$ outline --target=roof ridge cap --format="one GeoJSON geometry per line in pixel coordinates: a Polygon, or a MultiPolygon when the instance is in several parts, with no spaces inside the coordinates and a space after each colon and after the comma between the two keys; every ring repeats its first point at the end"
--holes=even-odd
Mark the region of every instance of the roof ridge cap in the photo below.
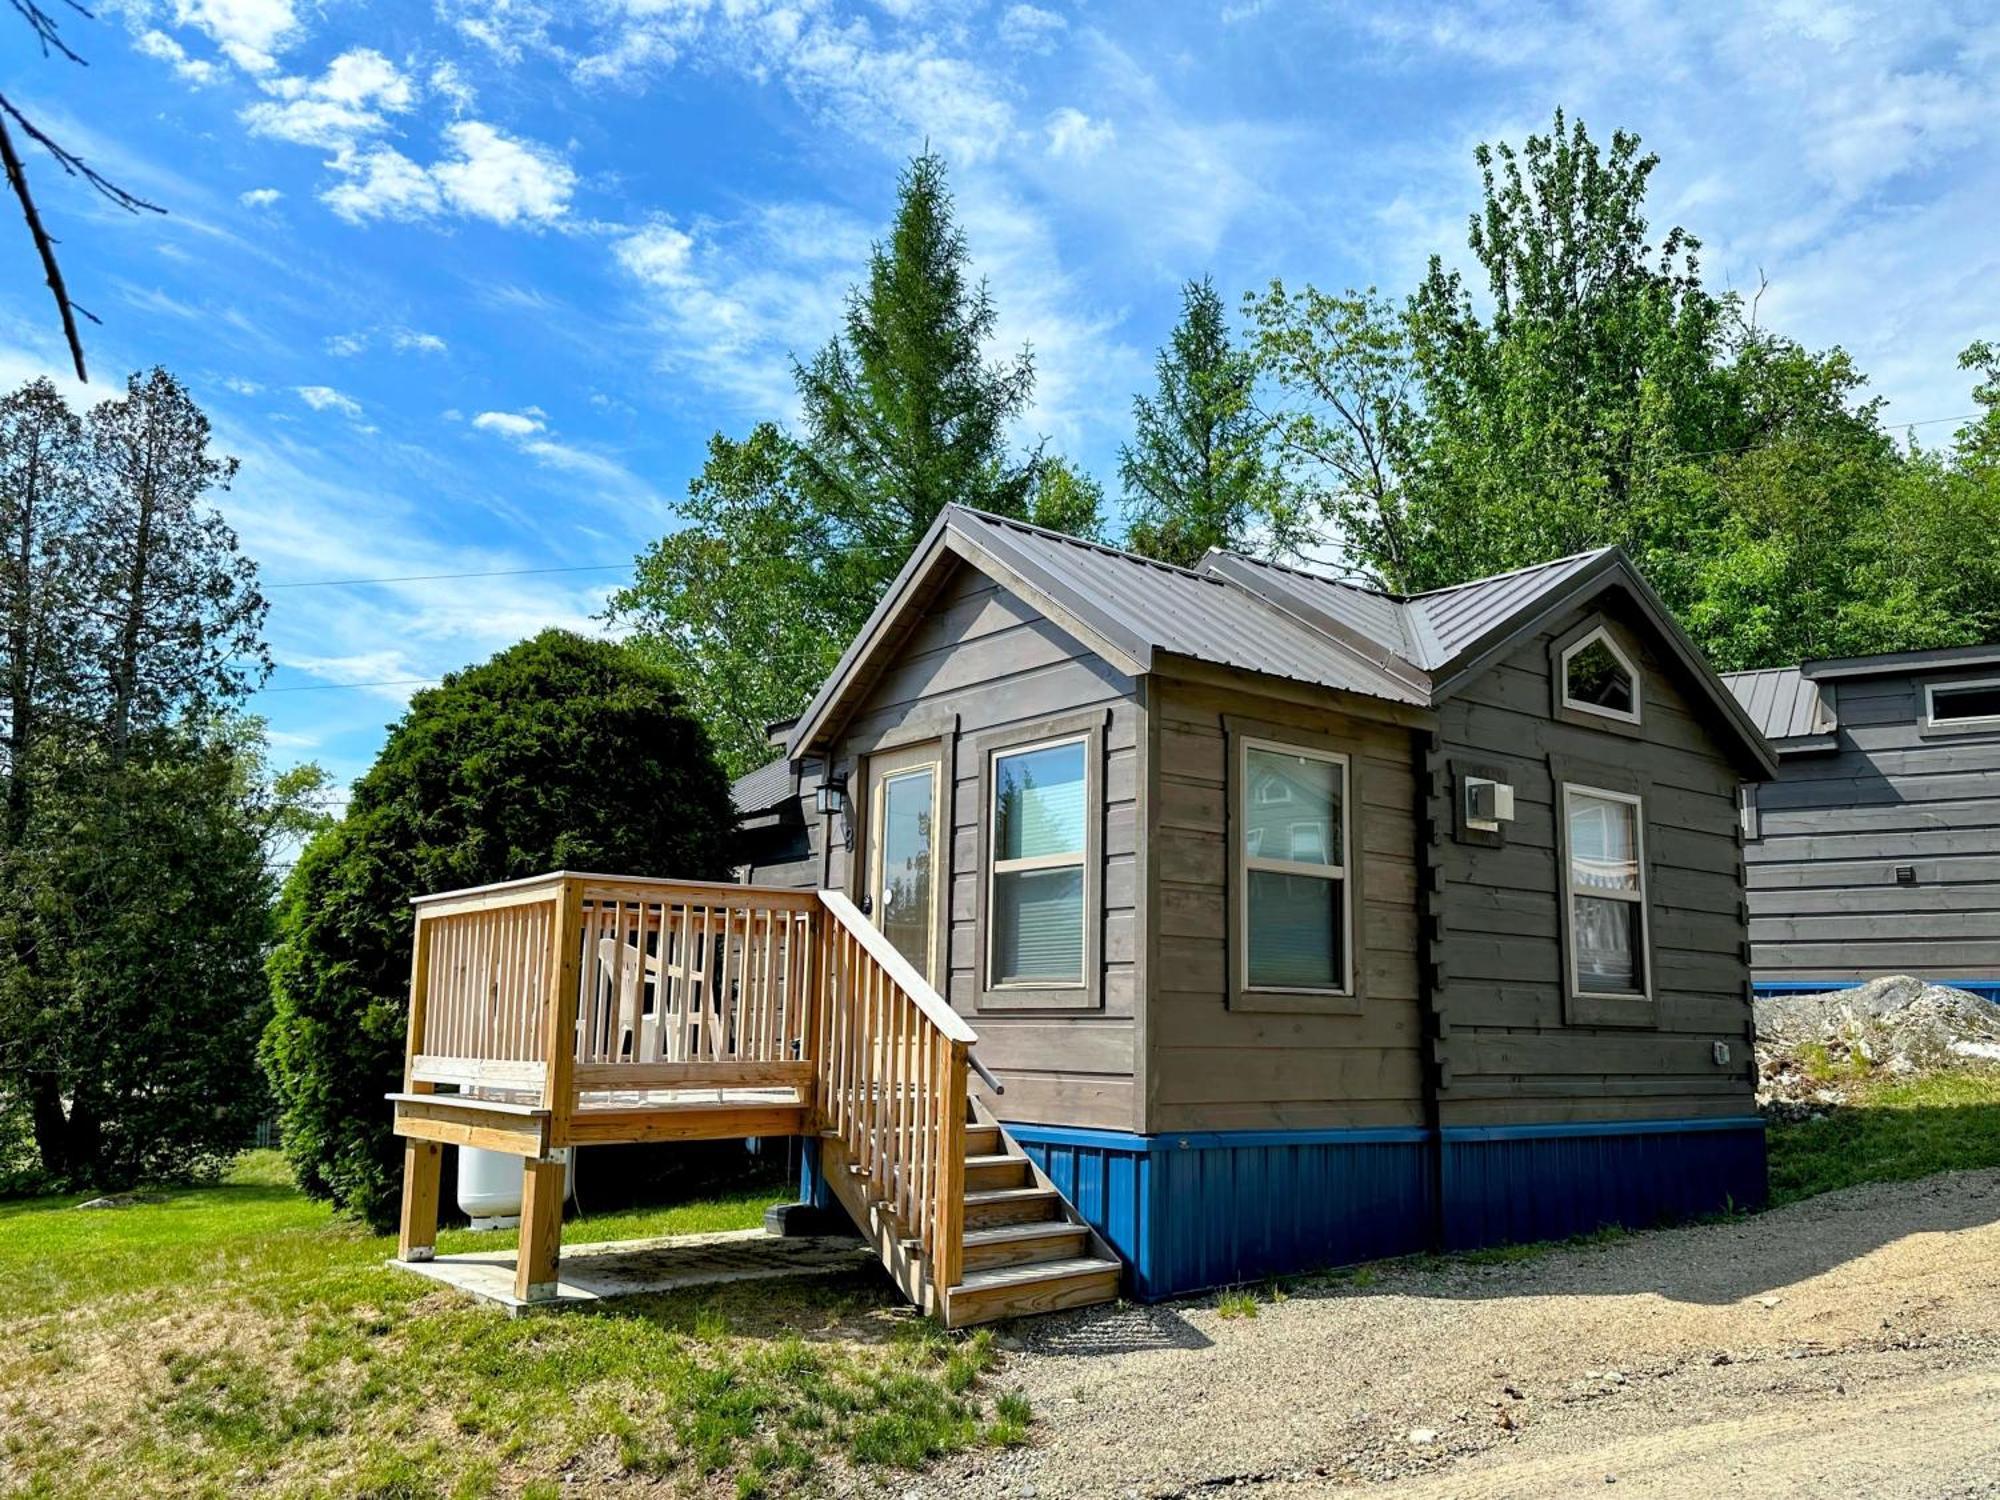
{"type": "Polygon", "coordinates": [[[1122,560],[1144,567],[1182,575],[1202,582],[1221,585],[1225,580],[1195,570],[1148,557],[1132,550],[1062,532],[1021,519],[986,511],[953,501],[948,508],[995,526],[1018,531],[1122,560]]]}
{"type": "Polygon", "coordinates": [[[1589,558],[1597,557],[1619,551],[1615,543],[1609,545],[1587,549],[1537,563],[1506,570],[1456,584],[1399,596],[1404,602],[1416,602],[1452,592],[1475,587],[1589,558]]]}

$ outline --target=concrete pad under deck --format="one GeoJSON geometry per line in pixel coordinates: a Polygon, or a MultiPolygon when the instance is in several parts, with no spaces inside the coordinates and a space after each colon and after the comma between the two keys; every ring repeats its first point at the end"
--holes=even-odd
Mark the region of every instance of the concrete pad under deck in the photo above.
{"type": "Polygon", "coordinates": [[[753,1229],[692,1235],[564,1246],[559,1264],[556,1296],[525,1303],[514,1294],[516,1256],[512,1250],[450,1254],[419,1262],[391,1260],[389,1264],[508,1308],[511,1312],[582,1305],[610,1298],[753,1280],[837,1274],[877,1264],[868,1245],[852,1237],[784,1238],[753,1229]]]}

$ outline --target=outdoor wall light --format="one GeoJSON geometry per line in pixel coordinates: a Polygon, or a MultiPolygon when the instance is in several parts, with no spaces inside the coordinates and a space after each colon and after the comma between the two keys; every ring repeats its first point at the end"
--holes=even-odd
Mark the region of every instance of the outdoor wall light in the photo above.
{"type": "Polygon", "coordinates": [[[838,778],[830,777],[822,780],[816,789],[815,798],[816,812],[822,816],[836,816],[844,811],[846,781],[844,777],[838,778]]]}

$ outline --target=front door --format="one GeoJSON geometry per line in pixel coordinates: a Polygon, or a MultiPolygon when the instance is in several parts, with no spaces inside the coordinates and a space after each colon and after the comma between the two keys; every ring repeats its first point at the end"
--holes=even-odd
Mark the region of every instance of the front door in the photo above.
{"type": "Polygon", "coordinates": [[[877,927],[928,982],[936,984],[935,963],[939,889],[942,876],[935,853],[940,830],[941,757],[939,744],[932,743],[872,756],[868,764],[869,845],[866,864],[868,909],[877,927]]]}

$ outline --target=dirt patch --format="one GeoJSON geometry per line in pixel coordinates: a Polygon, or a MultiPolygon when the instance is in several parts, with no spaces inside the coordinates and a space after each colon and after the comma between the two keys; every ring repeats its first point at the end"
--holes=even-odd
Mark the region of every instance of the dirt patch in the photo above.
{"type": "Polygon", "coordinates": [[[925,1479],[924,1495],[1178,1497],[1248,1486],[1307,1491],[1396,1481],[1414,1494],[1545,1495],[1618,1482],[1618,1493],[1733,1495],[1840,1494],[2000,1495],[2000,1172],[1969,1172],[1844,1190],[1750,1219],[1664,1231],[1508,1264],[1418,1261],[1295,1283],[1281,1301],[1262,1300],[1254,1317],[1222,1318],[1212,1304],[1119,1307],[1013,1325],[999,1383],[1022,1388],[1040,1419],[1033,1449],[957,1460],[925,1479]],[[1941,1419],[1969,1402],[1980,1420],[1941,1419]],[[1865,1483],[1840,1484],[1845,1464],[1865,1483]]]}

